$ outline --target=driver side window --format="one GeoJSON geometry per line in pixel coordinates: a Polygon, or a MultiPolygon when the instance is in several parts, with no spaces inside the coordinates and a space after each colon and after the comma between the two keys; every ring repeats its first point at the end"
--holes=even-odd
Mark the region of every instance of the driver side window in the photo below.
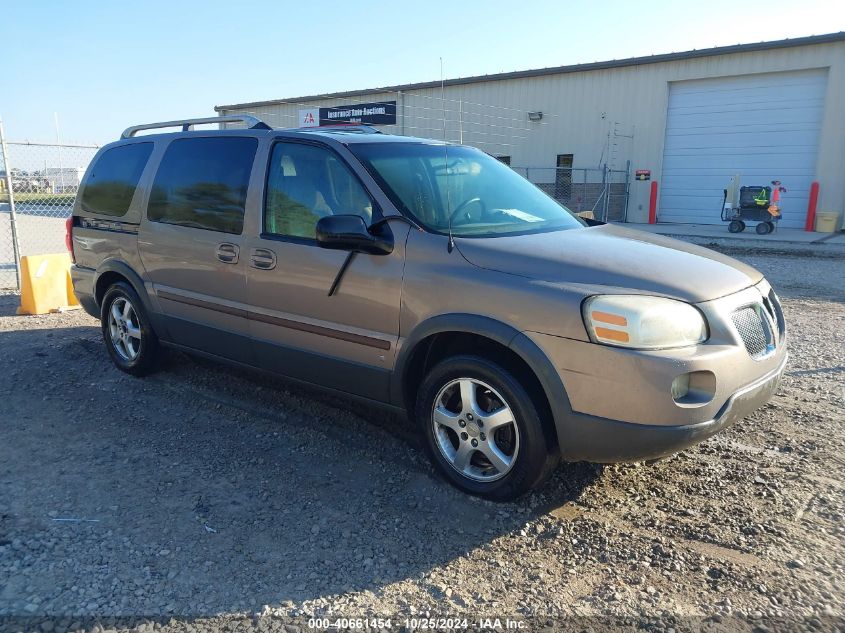
{"type": "Polygon", "coordinates": [[[264,213],[264,233],[268,234],[310,239],[315,239],[317,222],[322,216],[352,214],[361,216],[368,225],[372,224],[373,203],[366,191],[348,167],[331,151],[322,147],[300,143],[280,142],[274,145],[270,162],[264,213]]]}

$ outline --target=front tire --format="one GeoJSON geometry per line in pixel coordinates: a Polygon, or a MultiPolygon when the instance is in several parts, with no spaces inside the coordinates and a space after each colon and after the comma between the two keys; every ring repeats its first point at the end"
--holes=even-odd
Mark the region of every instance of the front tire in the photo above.
{"type": "Polygon", "coordinates": [[[537,487],[550,476],[557,462],[556,454],[548,444],[538,407],[525,387],[514,374],[498,364],[478,356],[462,355],[446,358],[429,371],[418,393],[415,418],[422,424],[431,459],[440,472],[454,485],[467,493],[499,501],[512,500],[537,487]]]}
{"type": "Polygon", "coordinates": [[[142,376],[153,372],[156,368],[160,353],[160,346],[141,301],[134,289],[127,282],[118,282],[111,286],[105,294],[101,306],[101,325],[103,337],[109,356],[119,370],[137,376],[142,376]]]}

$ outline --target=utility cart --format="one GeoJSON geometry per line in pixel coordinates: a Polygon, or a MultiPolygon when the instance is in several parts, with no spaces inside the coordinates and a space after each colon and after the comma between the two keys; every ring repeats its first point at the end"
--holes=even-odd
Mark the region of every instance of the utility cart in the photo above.
{"type": "Polygon", "coordinates": [[[730,233],[738,233],[745,230],[747,222],[756,222],[756,232],[761,235],[766,235],[774,231],[778,222],[782,216],[778,205],[780,194],[786,191],[779,181],[772,181],[770,186],[740,186],[737,197],[736,190],[737,179],[733,179],[729,190],[725,188],[721,216],[722,221],[730,222],[728,228],[730,233]],[[730,189],[732,190],[731,201],[728,201],[730,189]]]}

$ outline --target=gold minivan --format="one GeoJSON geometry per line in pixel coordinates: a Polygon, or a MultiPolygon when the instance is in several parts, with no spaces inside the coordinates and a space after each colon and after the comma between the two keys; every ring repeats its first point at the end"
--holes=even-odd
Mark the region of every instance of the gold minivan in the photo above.
{"type": "Polygon", "coordinates": [[[560,460],[610,462],[659,459],[700,442],[764,404],[777,388],[787,359],[785,322],[776,293],[757,270],[710,250],[666,238],[578,217],[493,157],[471,147],[381,133],[364,126],[276,130],[251,117],[219,117],[132,127],[98,153],[84,177],[68,227],[74,289],[86,311],[100,319],[107,350],[118,369],[140,376],[154,370],[162,346],[279,374],[406,412],[420,426],[436,468],[463,491],[497,500],[512,499],[544,482],[560,460]],[[194,130],[201,123],[237,125],[237,129],[194,130]]]}

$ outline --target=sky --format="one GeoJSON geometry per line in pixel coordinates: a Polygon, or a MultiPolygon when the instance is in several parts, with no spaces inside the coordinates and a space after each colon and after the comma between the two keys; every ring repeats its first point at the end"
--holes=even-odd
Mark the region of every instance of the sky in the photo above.
{"type": "Polygon", "coordinates": [[[650,2],[642,0],[588,2],[532,0],[482,1],[272,0],[231,2],[163,0],[101,1],[28,0],[2,3],[0,30],[5,56],[0,81],[0,112],[8,139],[53,142],[58,134],[62,141],[103,144],[116,139],[125,127],[138,123],[215,115],[213,106],[440,79],[440,58],[447,78],[597,61],[845,31],[845,2],[834,0],[650,2]]]}

